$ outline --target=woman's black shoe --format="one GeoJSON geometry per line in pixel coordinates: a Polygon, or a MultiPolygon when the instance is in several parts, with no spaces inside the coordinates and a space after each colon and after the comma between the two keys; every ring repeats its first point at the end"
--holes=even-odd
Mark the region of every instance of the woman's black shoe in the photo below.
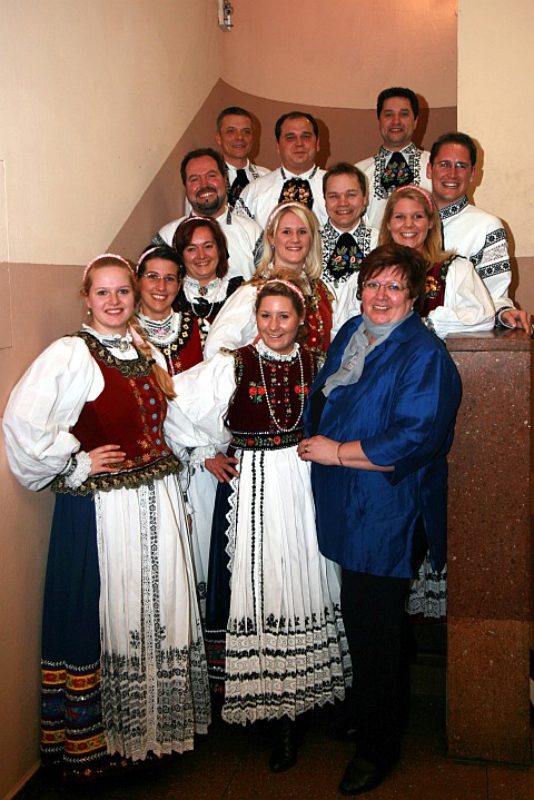
{"type": "Polygon", "coordinates": [[[287,717],[283,717],[279,723],[279,728],[275,744],[270,757],[270,767],[271,771],[277,773],[285,771],[294,766],[297,760],[297,739],[296,722],[291,720],[287,717]]]}
{"type": "Polygon", "coordinates": [[[346,795],[353,795],[371,790],[380,784],[384,777],[384,772],[375,765],[359,757],[355,757],[348,764],[341,782],[339,786],[340,791],[346,795]]]}

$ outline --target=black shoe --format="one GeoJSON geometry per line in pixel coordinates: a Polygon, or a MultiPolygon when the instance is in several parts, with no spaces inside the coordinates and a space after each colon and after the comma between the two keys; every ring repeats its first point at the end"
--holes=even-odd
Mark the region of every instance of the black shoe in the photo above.
{"type": "Polygon", "coordinates": [[[380,784],[384,777],[384,772],[375,765],[368,761],[359,757],[355,757],[349,763],[346,768],[343,778],[339,786],[339,790],[346,795],[353,795],[371,790],[380,784]]]}
{"type": "Polygon", "coordinates": [[[287,770],[294,766],[297,760],[297,745],[296,722],[292,721],[287,717],[283,717],[279,723],[280,726],[273,750],[270,757],[270,768],[272,772],[279,773],[287,770]]]}

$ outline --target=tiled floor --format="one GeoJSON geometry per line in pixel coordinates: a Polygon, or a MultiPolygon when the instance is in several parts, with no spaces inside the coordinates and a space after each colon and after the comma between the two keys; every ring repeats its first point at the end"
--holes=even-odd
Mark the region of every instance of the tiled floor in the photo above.
{"type": "MultiPolygon", "coordinates": [[[[114,787],[76,791],[38,774],[19,796],[18,800],[64,800],[79,797],[115,800],[279,800],[326,800],[342,797],[336,789],[345,765],[352,755],[352,744],[335,740],[332,729],[337,717],[329,710],[311,719],[294,768],[280,775],[271,774],[268,767],[271,733],[266,725],[243,729],[215,722],[209,735],[201,740],[194,751],[179,757],[155,774],[114,787]]],[[[376,800],[534,800],[534,766],[529,769],[456,762],[447,759],[444,729],[444,704],[442,695],[416,694],[412,698],[412,717],[399,764],[382,785],[367,795],[376,800]]]]}

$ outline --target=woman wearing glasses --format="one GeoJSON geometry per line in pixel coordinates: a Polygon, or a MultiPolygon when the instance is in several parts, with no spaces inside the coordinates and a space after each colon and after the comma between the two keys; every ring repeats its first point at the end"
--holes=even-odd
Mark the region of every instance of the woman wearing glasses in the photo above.
{"type": "Polygon", "coordinates": [[[348,765],[339,789],[346,794],[356,794],[376,786],[397,760],[406,716],[408,662],[404,650],[404,607],[410,581],[428,546],[434,567],[439,569],[445,562],[446,534],[447,453],[450,447],[461,390],[459,375],[442,342],[426,328],[416,310],[425,293],[426,262],[416,250],[394,244],[376,248],[363,262],[357,279],[362,313],[344,324],[328,351],[327,361],[314,382],[305,413],[307,435],[298,446],[300,458],[312,462],[312,479],[316,508],[319,545],[324,555],[342,566],[342,610],[354,669],[353,710],[357,736],[357,755],[348,765]]]}
{"type": "MultiPolygon", "coordinates": [[[[202,340],[201,327],[204,321],[195,313],[193,305],[184,303],[181,311],[173,311],[172,307],[181,288],[181,261],[176,251],[165,245],[148,248],[140,257],[137,267],[137,275],[140,298],[137,319],[149,341],[163,353],[171,377],[178,374],[202,361],[202,340]]],[[[229,479],[237,474],[234,468],[235,459],[228,457],[214,447],[207,447],[184,453],[181,460],[189,465],[184,488],[193,510],[193,533],[192,540],[198,593],[202,615],[204,615],[210,534],[217,481],[229,479]]],[[[205,280],[213,282],[213,277],[209,269],[205,269],[205,280]]],[[[213,236],[212,229],[204,227],[204,236],[213,236]]],[[[227,270],[227,260],[223,258],[223,270],[227,270]]],[[[197,231],[202,235],[202,228],[196,228],[193,234],[197,231]]],[[[199,270],[198,277],[200,281],[204,280],[199,270]]],[[[219,262],[215,259],[214,271],[219,262]]]]}

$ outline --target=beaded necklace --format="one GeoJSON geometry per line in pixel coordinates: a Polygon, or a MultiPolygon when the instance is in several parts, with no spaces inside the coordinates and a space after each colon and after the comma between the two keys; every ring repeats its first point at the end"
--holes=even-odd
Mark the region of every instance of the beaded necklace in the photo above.
{"type": "MultiPolygon", "coordinates": [[[[297,348],[296,354],[299,362],[300,380],[300,390],[299,394],[300,408],[298,416],[293,425],[289,427],[282,426],[276,418],[270,399],[264,372],[262,353],[258,350],[258,358],[261,378],[265,394],[264,394],[271,419],[278,431],[282,433],[289,433],[295,430],[299,424],[302,418],[304,407],[305,397],[304,370],[300,348],[297,348]]],[[[286,357],[276,359],[277,354],[273,354],[274,360],[283,361],[291,360],[286,357]]],[[[290,356],[293,354],[287,354],[290,356]]]]}

